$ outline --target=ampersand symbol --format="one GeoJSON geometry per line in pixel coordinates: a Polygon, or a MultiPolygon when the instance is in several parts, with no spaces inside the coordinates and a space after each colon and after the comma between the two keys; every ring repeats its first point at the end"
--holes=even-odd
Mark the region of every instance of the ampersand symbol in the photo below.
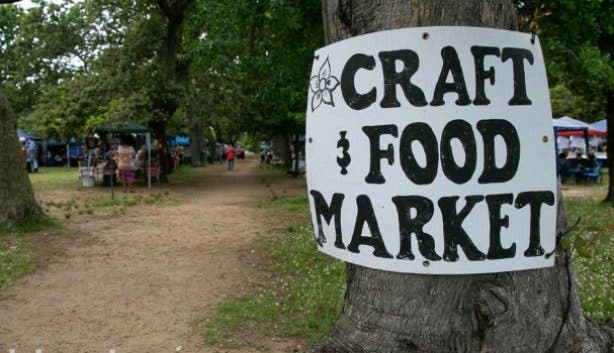
{"type": "Polygon", "coordinates": [[[346,168],[348,167],[351,161],[350,153],[349,155],[348,151],[350,146],[350,142],[346,137],[347,131],[341,131],[340,134],[341,138],[338,140],[337,145],[338,148],[342,148],[342,157],[337,157],[337,163],[341,168],[340,173],[345,176],[348,172],[346,168]]]}

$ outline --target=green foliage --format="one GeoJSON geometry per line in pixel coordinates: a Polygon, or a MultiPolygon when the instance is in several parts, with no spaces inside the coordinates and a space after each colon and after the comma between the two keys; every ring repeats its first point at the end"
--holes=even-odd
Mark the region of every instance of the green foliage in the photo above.
{"type": "Polygon", "coordinates": [[[268,139],[271,135],[302,132],[306,102],[306,85],[313,51],[323,44],[320,2],[315,0],[303,1],[199,1],[187,11],[183,32],[173,40],[179,40],[177,57],[178,79],[170,81],[163,64],[167,63],[165,39],[168,19],[156,1],[123,1],[95,0],[83,2],[71,1],[58,5],[46,0],[41,0],[39,6],[26,11],[14,6],[1,6],[0,11],[0,36],[3,44],[0,51],[0,78],[17,113],[19,126],[42,136],[64,139],[90,133],[104,121],[133,120],[145,123],[159,132],[169,127],[172,134],[187,134],[188,118],[196,116],[204,126],[215,128],[216,139],[228,142],[235,141],[245,132],[259,139],[268,139]]]}
{"type": "MultiPolygon", "coordinates": [[[[253,335],[253,330],[260,334],[298,337],[314,340],[323,335],[337,318],[341,311],[345,289],[344,263],[321,254],[316,248],[310,224],[294,224],[285,234],[275,234],[263,242],[261,252],[270,255],[270,264],[261,289],[255,294],[236,300],[227,301],[216,307],[212,316],[196,323],[206,343],[228,347],[245,344],[253,344],[245,334],[246,329],[253,335]]],[[[283,212],[302,215],[307,211],[307,198],[302,198],[275,200],[270,205],[269,212],[278,216],[283,212]]]]}
{"type": "Polygon", "coordinates": [[[550,88],[550,96],[553,116],[558,117],[565,116],[569,116],[586,121],[594,120],[595,116],[601,116],[605,103],[601,100],[589,100],[572,92],[561,80],[557,84],[550,88]]]}
{"type": "Polygon", "coordinates": [[[227,136],[238,129],[253,134],[259,133],[272,134],[301,132],[303,128],[301,117],[306,105],[306,85],[314,50],[323,44],[323,35],[320,2],[315,0],[303,1],[278,1],[270,0],[253,3],[238,0],[223,2],[199,2],[189,23],[185,56],[191,58],[191,67],[196,84],[191,89],[197,100],[206,103],[199,107],[208,117],[207,123],[215,128],[218,135],[227,136]]]}
{"type": "MultiPolygon", "coordinates": [[[[575,104],[568,104],[567,108],[574,112],[575,116],[591,121],[603,119],[606,95],[614,89],[614,19],[614,2],[610,0],[588,0],[584,1],[566,0],[533,0],[531,1],[515,1],[526,23],[536,23],[525,28],[534,30],[539,34],[547,66],[549,81],[554,88],[564,86],[573,93],[575,104]],[[581,101],[592,102],[589,104],[581,104],[581,101]]],[[[569,112],[559,111],[559,115],[573,115],[569,112]]],[[[563,107],[558,104],[557,109],[563,107]]]]}
{"type": "Polygon", "coordinates": [[[114,16],[119,16],[117,4],[110,6],[101,0],[75,2],[71,0],[59,3],[48,1],[37,1],[37,6],[27,10],[14,6],[0,6],[0,35],[2,46],[0,57],[0,80],[3,84],[16,113],[20,116],[31,112],[41,96],[43,91],[52,89],[56,85],[70,80],[76,75],[88,72],[93,61],[104,49],[118,44],[120,40],[121,24],[114,20],[114,16]]]}
{"type": "Polygon", "coordinates": [[[47,1],[38,1],[39,6],[28,10],[22,10],[15,6],[0,6],[0,23],[11,24],[0,28],[0,36],[6,40],[0,53],[0,78],[17,113],[19,126],[43,136],[64,139],[89,133],[103,121],[132,120],[146,122],[158,116],[152,108],[153,97],[161,96],[154,90],[162,85],[155,75],[157,69],[156,50],[160,47],[162,30],[161,17],[155,11],[158,6],[145,2],[94,0],[85,2],[68,1],[60,5],[47,1]]]}

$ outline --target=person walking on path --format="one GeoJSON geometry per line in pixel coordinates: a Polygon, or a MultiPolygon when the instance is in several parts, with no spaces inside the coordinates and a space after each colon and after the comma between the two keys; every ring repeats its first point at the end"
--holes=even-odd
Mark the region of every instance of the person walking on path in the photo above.
{"type": "Polygon", "coordinates": [[[26,140],[24,137],[20,137],[19,139],[20,145],[20,153],[23,158],[24,164],[27,171],[30,172],[30,168],[28,160],[28,152],[25,146],[26,140]]]}
{"type": "Polygon", "coordinates": [[[124,192],[134,192],[133,189],[134,174],[133,163],[135,155],[134,147],[130,145],[127,136],[120,136],[120,144],[117,150],[117,159],[118,175],[124,189],[124,192]]]}
{"type": "Polygon", "coordinates": [[[28,162],[30,163],[30,170],[33,172],[38,172],[39,167],[38,162],[38,146],[36,142],[32,139],[27,139],[26,143],[27,155],[28,162]]]}
{"type": "Polygon", "coordinates": [[[236,152],[235,151],[234,144],[231,144],[226,150],[227,170],[230,172],[234,170],[234,165],[236,152]]]}

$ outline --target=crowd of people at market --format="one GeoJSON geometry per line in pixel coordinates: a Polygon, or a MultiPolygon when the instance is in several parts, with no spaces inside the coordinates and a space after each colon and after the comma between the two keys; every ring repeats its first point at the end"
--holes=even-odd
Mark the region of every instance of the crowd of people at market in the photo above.
{"type": "Polygon", "coordinates": [[[101,174],[105,184],[115,183],[115,176],[119,179],[125,192],[133,192],[133,183],[136,178],[145,178],[150,177],[158,181],[163,167],[171,171],[178,167],[183,157],[183,147],[179,146],[170,147],[166,154],[163,146],[159,141],[155,140],[149,153],[146,145],[133,134],[120,134],[108,142],[101,143],[97,137],[89,137],[85,139],[79,164],[81,177],[86,176],[101,179],[101,174]],[[165,164],[162,162],[166,155],[168,159],[165,164]]]}
{"type": "MultiPolygon", "coordinates": [[[[83,178],[102,179],[106,186],[119,180],[125,192],[133,192],[133,183],[136,178],[145,178],[150,177],[154,180],[159,180],[162,168],[167,168],[167,172],[171,172],[176,169],[182,164],[189,164],[191,159],[190,149],[180,145],[170,146],[164,146],[159,140],[154,140],[150,154],[144,142],[140,140],[136,134],[118,134],[102,141],[98,136],[92,136],[85,138],[77,153],[72,153],[69,159],[75,159],[79,168],[79,176],[83,178]],[[164,158],[168,158],[164,164],[164,158]]],[[[24,159],[28,172],[38,172],[41,150],[36,140],[20,137],[20,143],[21,153],[24,159]]],[[[227,163],[227,171],[233,171],[235,159],[245,158],[245,151],[239,148],[235,148],[234,144],[226,145],[218,144],[214,156],[205,155],[205,159],[218,160],[222,163],[227,163]]],[[[69,162],[65,149],[55,153],[50,150],[46,150],[45,166],[65,165],[69,162]]]]}
{"type": "Polygon", "coordinates": [[[598,160],[595,150],[591,150],[584,155],[583,150],[579,149],[572,150],[568,149],[563,149],[559,151],[557,158],[557,172],[562,183],[573,179],[577,183],[591,181],[598,181],[601,176],[601,170],[606,160],[598,160]]]}
{"type": "MultiPolygon", "coordinates": [[[[162,167],[168,168],[169,173],[178,168],[180,164],[190,162],[190,149],[179,145],[167,147],[166,154],[161,141],[155,140],[149,154],[146,145],[133,134],[116,135],[109,141],[103,141],[96,136],[87,137],[80,149],[80,153],[72,158],[77,158],[81,177],[88,176],[103,180],[106,186],[117,179],[121,182],[125,192],[132,192],[133,181],[137,178],[150,176],[154,180],[159,180],[162,167]],[[161,160],[165,155],[167,159],[165,163],[161,160]]],[[[586,153],[583,149],[573,148],[566,148],[559,150],[557,157],[557,172],[562,183],[573,179],[576,183],[599,180],[605,161],[601,156],[606,156],[606,145],[602,144],[586,153]]],[[[212,162],[217,159],[220,163],[227,163],[227,171],[234,171],[234,160],[244,158],[245,151],[232,145],[217,144],[214,155],[204,157],[212,162]]],[[[41,154],[40,145],[33,139],[28,139],[20,137],[20,147],[28,172],[38,172],[41,154]]],[[[62,150],[54,154],[48,149],[44,161],[44,165],[66,165],[67,161],[66,153],[62,150]]],[[[274,164],[275,155],[267,145],[260,153],[260,164],[274,164]]]]}

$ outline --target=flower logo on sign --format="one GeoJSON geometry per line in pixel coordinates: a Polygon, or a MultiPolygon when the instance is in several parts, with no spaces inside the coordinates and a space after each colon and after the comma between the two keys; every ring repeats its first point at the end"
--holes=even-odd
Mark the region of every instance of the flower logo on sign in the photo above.
{"type": "Polygon", "coordinates": [[[310,77],[310,88],[313,93],[311,101],[311,109],[313,111],[322,105],[322,103],[334,106],[332,94],[339,84],[339,79],[331,75],[331,68],[328,56],[327,58],[320,68],[317,76],[310,77]]]}

